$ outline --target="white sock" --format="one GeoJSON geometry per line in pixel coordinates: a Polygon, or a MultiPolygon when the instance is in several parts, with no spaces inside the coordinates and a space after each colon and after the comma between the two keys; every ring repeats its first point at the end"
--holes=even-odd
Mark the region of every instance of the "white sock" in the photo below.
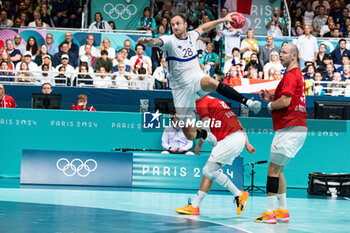
{"type": "Polygon", "coordinates": [[[192,206],[196,208],[197,207],[199,206],[201,202],[205,197],[205,196],[208,194],[204,192],[199,190],[197,194],[192,203],[192,206]]]}
{"type": "Polygon", "coordinates": [[[270,212],[274,210],[275,208],[275,206],[276,196],[267,196],[267,211],[270,212]]]}
{"type": "Polygon", "coordinates": [[[242,195],[241,191],[236,187],[226,175],[218,171],[216,172],[220,173],[216,179],[215,178],[215,182],[216,182],[225,188],[227,188],[235,197],[238,196],[242,195]]]}
{"type": "Polygon", "coordinates": [[[284,194],[279,194],[275,195],[277,196],[278,203],[278,207],[284,210],[288,209],[287,208],[287,206],[286,193],[282,193],[284,194]]]}

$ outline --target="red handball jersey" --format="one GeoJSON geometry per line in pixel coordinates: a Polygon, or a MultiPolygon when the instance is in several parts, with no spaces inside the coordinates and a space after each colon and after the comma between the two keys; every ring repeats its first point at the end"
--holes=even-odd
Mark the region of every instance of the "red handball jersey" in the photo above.
{"type": "Polygon", "coordinates": [[[241,125],[236,116],[229,106],[223,101],[219,99],[207,95],[199,101],[197,102],[196,109],[201,120],[205,117],[209,117],[211,120],[210,128],[212,133],[217,139],[217,141],[221,141],[223,139],[228,135],[239,130],[243,129],[241,125]],[[216,127],[216,122],[221,122],[220,127],[216,127]]]}
{"type": "Polygon", "coordinates": [[[272,112],[272,117],[274,129],[275,131],[284,128],[294,126],[303,126],[307,127],[306,121],[307,117],[305,99],[305,82],[302,73],[299,68],[294,68],[287,72],[282,79],[276,89],[274,97],[274,101],[278,99],[283,95],[287,95],[291,97],[291,101],[290,105],[286,108],[274,110],[272,112]]]}
{"type": "Polygon", "coordinates": [[[3,98],[0,99],[0,108],[17,108],[17,106],[14,100],[11,96],[5,94],[4,96],[3,94],[3,98]]]}

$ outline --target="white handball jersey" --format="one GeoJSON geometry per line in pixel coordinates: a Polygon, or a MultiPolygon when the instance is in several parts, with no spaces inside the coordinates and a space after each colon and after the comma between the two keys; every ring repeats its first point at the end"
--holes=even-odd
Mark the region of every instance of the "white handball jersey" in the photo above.
{"type": "Polygon", "coordinates": [[[203,73],[200,67],[198,59],[198,55],[196,50],[196,46],[197,40],[200,35],[198,31],[193,30],[187,33],[187,39],[180,39],[173,35],[165,35],[158,38],[162,40],[162,45],[160,48],[164,51],[164,55],[168,64],[167,70],[169,74],[168,78],[171,89],[180,89],[188,85],[199,73],[203,73]]]}

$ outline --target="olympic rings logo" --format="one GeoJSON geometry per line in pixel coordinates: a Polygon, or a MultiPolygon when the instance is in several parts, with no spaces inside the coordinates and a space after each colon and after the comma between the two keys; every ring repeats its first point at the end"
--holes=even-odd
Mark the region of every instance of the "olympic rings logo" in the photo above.
{"type": "Polygon", "coordinates": [[[130,19],[131,16],[136,14],[137,10],[137,8],[134,4],[130,4],[125,7],[126,6],[122,4],[118,4],[114,6],[110,3],[108,3],[104,5],[104,12],[110,16],[110,18],[115,19],[119,18],[120,17],[125,20],[130,19]]]}
{"type": "Polygon", "coordinates": [[[85,177],[89,175],[91,172],[95,171],[97,167],[97,163],[95,160],[91,159],[86,160],[85,163],[80,159],[77,158],[72,160],[70,163],[69,160],[65,158],[60,158],[56,163],[56,167],[66,175],[66,176],[71,177],[77,174],[81,177],[85,177]]]}

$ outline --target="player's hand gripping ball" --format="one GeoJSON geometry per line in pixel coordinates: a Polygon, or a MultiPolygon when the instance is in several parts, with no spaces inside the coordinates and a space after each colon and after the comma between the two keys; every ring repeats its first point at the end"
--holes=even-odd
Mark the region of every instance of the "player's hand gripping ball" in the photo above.
{"type": "Polygon", "coordinates": [[[231,19],[234,21],[230,22],[230,23],[232,27],[238,29],[242,28],[245,24],[246,23],[246,19],[244,15],[240,13],[234,13],[233,15],[232,13],[231,19]]]}

